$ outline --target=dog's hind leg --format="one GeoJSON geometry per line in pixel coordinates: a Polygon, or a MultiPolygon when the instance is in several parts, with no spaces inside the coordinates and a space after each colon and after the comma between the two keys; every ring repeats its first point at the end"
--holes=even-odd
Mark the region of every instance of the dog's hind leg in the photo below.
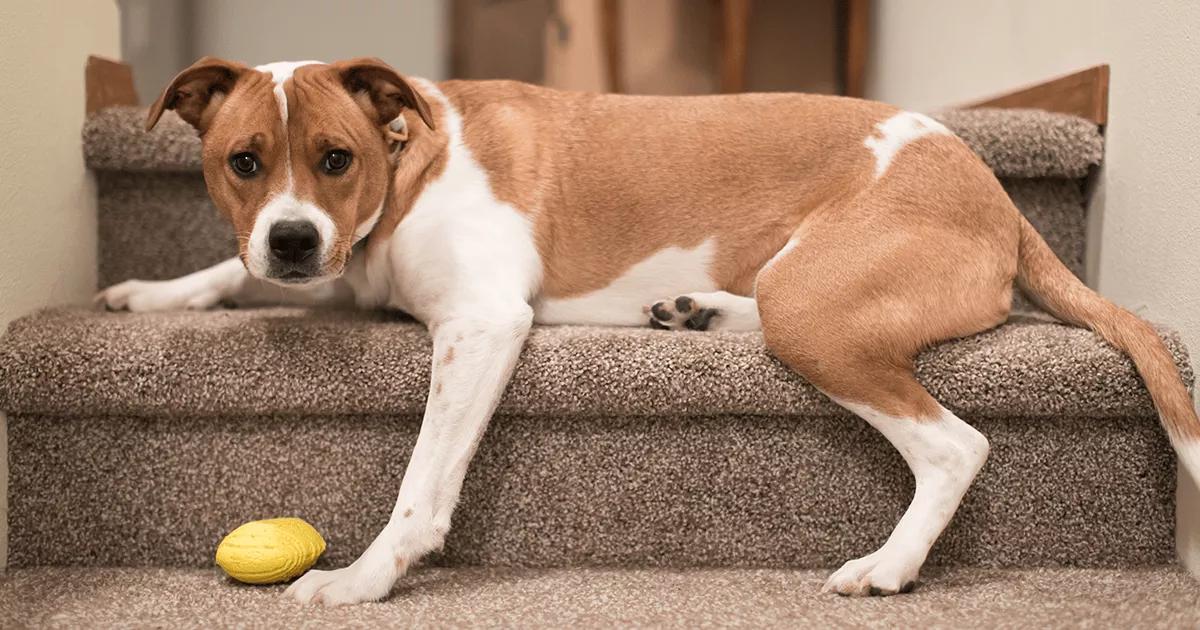
{"type": "Polygon", "coordinates": [[[972,481],[985,462],[989,448],[985,437],[934,400],[914,376],[913,359],[927,345],[985,330],[1005,321],[1011,298],[1013,252],[1002,252],[1011,236],[1002,230],[994,246],[964,239],[951,227],[932,240],[898,230],[882,235],[871,230],[872,216],[847,207],[831,217],[810,217],[801,243],[763,269],[758,278],[757,298],[766,342],[772,353],[838,403],[871,424],[902,454],[916,480],[912,502],[887,541],[875,552],[847,563],[830,577],[825,590],[847,595],[887,595],[911,590],[930,549],[952,517],[972,481]]]}
{"type": "MultiPolygon", "coordinates": [[[[859,559],[849,561],[828,579],[824,590],[846,595],[888,595],[911,590],[930,549],[955,512],[964,494],[987,458],[989,447],[985,437],[969,425],[930,399],[920,404],[932,406],[936,410],[930,415],[894,415],[878,410],[869,404],[836,398],[835,401],[865,420],[882,433],[901,453],[915,477],[916,487],[911,503],[885,544],[877,551],[859,559]]],[[[894,382],[885,386],[912,389],[915,402],[922,398],[911,375],[899,372],[878,375],[894,382]]]]}

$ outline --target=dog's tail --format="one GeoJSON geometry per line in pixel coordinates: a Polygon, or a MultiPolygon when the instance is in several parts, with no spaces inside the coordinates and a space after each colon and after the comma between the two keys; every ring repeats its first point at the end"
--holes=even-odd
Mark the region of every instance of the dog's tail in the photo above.
{"type": "Polygon", "coordinates": [[[1108,342],[1131,358],[1143,379],[1170,439],[1182,463],[1193,479],[1200,483],[1200,421],[1172,356],[1156,332],[1148,323],[1092,291],[1064,266],[1043,239],[1024,217],[1020,217],[1021,226],[1017,280],[1020,286],[1052,315],[1064,321],[1093,330],[1108,342]]]}

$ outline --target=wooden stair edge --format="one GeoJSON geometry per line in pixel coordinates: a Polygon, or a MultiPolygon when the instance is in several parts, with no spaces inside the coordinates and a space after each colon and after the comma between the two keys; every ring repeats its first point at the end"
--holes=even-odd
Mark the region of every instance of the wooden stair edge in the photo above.
{"type": "Polygon", "coordinates": [[[1003,108],[1034,108],[1052,112],[1076,115],[1103,127],[1107,124],[1110,69],[1109,64],[1102,64],[1076,72],[961,105],[962,109],[986,107],[1003,108]]]}
{"type": "Polygon", "coordinates": [[[119,61],[91,54],[87,59],[85,69],[85,112],[90,115],[106,107],[118,105],[138,105],[139,101],[134,85],[131,65],[119,61]]]}

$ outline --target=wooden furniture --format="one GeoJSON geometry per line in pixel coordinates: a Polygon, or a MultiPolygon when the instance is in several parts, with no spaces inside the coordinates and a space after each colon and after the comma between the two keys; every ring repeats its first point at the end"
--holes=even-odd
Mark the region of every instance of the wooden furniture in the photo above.
{"type": "MultiPolygon", "coordinates": [[[[721,93],[735,93],[745,91],[750,24],[754,0],[716,0],[719,5],[716,37],[718,64],[718,82],[721,93]]],[[[837,21],[839,76],[842,95],[863,97],[868,44],[869,0],[834,0],[837,4],[837,21]]],[[[608,67],[610,89],[615,92],[624,91],[621,69],[623,58],[619,25],[621,0],[602,0],[601,27],[604,34],[605,56],[608,67]]]]}
{"type": "Polygon", "coordinates": [[[719,49],[719,80],[720,90],[725,93],[733,93],[745,91],[748,32],[752,4],[752,0],[720,0],[719,29],[718,45],[719,49]]]}
{"type": "Polygon", "coordinates": [[[646,94],[698,94],[715,92],[784,91],[862,95],[867,57],[869,0],[503,0],[452,0],[452,77],[473,79],[510,78],[568,89],[646,94]]]}
{"type": "Polygon", "coordinates": [[[841,40],[840,50],[842,90],[843,95],[861,98],[865,96],[865,77],[869,40],[869,0],[845,0],[840,3],[842,11],[840,28],[841,40]]]}

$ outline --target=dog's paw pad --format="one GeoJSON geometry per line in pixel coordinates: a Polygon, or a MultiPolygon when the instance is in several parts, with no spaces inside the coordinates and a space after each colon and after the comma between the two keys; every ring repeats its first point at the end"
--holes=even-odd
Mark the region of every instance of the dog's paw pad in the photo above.
{"type": "Polygon", "coordinates": [[[650,327],[654,329],[665,330],[669,330],[673,328],[665,324],[656,318],[652,317],[649,321],[650,327]]]}
{"type": "Polygon", "coordinates": [[[691,330],[703,331],[708,329],[714,318],[720,314],[718,309],[704,307],[693,298],[684,294],[673,299],[663,300],[656,302],[647,308],[646,312],[650,315],[650,327],[657,329],[676,329],[685,328],[691,330]]]}
{"type": "Polygon", "coordinates": [[[684,322],[685,327],[692,330],[704,331],[708,329],[713,318],[719,314],[718,309],[707,308],[698,310],[684,322]]]}

